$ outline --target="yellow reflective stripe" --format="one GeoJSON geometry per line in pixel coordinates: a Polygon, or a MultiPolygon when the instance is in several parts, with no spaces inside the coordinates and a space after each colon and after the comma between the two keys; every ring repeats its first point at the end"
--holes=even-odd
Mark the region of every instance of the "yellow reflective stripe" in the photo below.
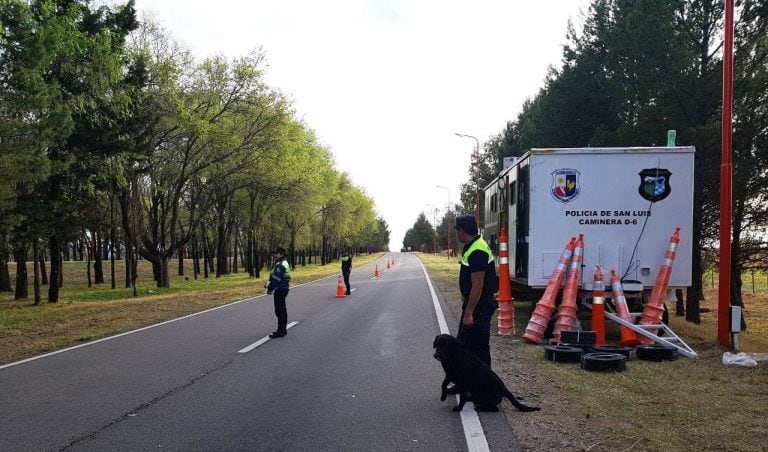
{"type": "Polygon", "coordinates": [[[470,247],[462,256],[462,265],[469,266],[468,258],[474,251],[479,250],[485,252],[488,256],[488,263],[494,262],[493,252],[483,238],[479,237],[478,239],[474,241],[470,247]]]}

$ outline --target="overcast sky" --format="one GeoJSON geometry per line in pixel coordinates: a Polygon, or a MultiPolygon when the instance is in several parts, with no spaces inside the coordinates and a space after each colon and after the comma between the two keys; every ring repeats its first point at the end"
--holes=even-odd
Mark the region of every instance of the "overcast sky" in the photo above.
{"type": "Polygon", "coordinates": [[[468,180],[474,139],[456,137],[455,132],[476,136],[482,143],[503,130],[507,121],[514,120],[526,99],[533,97],[542,86],[549,66],[559,67],[569,18],[579,27],[589,0],[478,0],[472,1],[434,0],[136,0],[139,13],[150,13],[177,39],[190,48],[199,59],[218,53],[234,59],[260,46],[267,58],[266,82],[291,98],[300,118],[315,131],[321,143],[333,152],[337,169],[348,172],[354,182],[374,200],[378,214],[390,224],[392,251],[400,249],[405,232],[412,227],[421,211],[433,222],[434,205],[441,209],[458,202],[460,184],[468,180]]]}

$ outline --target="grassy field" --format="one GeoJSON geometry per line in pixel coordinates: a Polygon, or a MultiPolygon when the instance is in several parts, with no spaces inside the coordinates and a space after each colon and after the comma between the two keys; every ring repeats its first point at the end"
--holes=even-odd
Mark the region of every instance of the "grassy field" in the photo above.
{"type": "MultiPolygon", "coordinates": [[[[519,340],[528,322],[531,300],[520,299],[515,293],[515,320],[517,337],[504,342],[514,347],[539,375],[555,380],[545,397],[556,400],[564,391],[575,403],[577,412],[602,428],[604,442],[593,446],[591,450],[764,451],[768,450],[768,420],[765,415],[768,404],[768,363],[763,362],[753,369],[725,367],[721,361],[724,350],[716,344],[717,324],[716,288],[708,285],[701,325],[687,323],[683,317],[670,316],[670,327],[700,355],[696,359],[682,358],[672,362],[655,363],[631,359],[625,372],[615,373],[585,372],[576,365],[558,364],[545,360],[542,347],[529,345],[519,340]]],[[[768,288],[765,284],[765,275],[761,275],[764,284],[756,286],[755,294],[745,290],[745,313],[748,330],[740,335],[741,350],[752,352],[768,352],[768,288]]],[[[443,284],[456,284],[457,264],[443,257],[419,254],[420,258],[434,279],[443,280],[443,284]]],[[[608,343],[618,344],[618,329],[609,321],[606,326],[608,343]]],[[[579,314],[583,327],[589,328],[589,311],[579,314]]]]}
{"type": "MultiPolygon", "coordinates": [[[[232,274],[217,278],[212,275],[206,279],[199,275],[197,281],[192,277],[190,261],[186,263],[186,276],[178,276],[177,261],[172,261],[169,270],[171,275],[170,288],[158,289],[152,279],[151,266],[143,260],[140,264],[136,297],[132,288],[124,288],[124,270],[121,262],[116,264],[116,289],[112,289],[109,277],[109,263],[105,263],[105,284],[88,286],[85,262],[65,262],[63,268],[65,280],[58,304],[47,303],[47,286],[42,287],[42,304],[34,307],[31,282],[29,300],[14,301],[12,293],[0,293],[0,365],[64,347],[146,326],[261,294],[268,271],[262,270],[260,278],[251,278],[245,273],[232,274]]],[[[337,261],[324,266],[318,265],[298,266],[293,272],[293,282],[297,284],[338,274],[341,266],[337,261]]],[[[383,253],[360,255],[354,257],[354,267],[369,263],[381,257],[383,253]]],[[[32,275],[31,267],[28,274],[32,275]]]]}

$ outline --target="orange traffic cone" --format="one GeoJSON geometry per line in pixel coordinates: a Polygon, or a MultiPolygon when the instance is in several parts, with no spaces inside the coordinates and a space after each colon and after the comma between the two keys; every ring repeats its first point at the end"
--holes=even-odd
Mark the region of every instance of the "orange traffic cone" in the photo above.
{"type": "Polygon", "coordinates": [[[498,335],[503,336],[509,336],[515,334],[513,299],[511,295],[511,287],[509,271],[508,250],[506,231],[503,227],[500,232],[499,241],[499,287],[497,299],[499,305],[498,326],[499,326],[498,335]]]}
{"type": "MultiPolygon", "coordinates": [[[[640,321],[640,325],[648,325],[659,324],[663,316],[665,296],[668,288],[673,264],[676,256],[676,250],[680,241],[680,228],[677,226],[674,232],[670,239],[665,255],[665,259],[659,270],[656,281],[649,300],[644,309],[640,321]]],[[[655,342],[652,339],[642,336],[639,341],[644,344],[651,344],[655,342]]],[[[655,334],[659,329],[649,329],[648,331],[655,334]]]]}
{"type": "Polygon", "coordinates": [[[374,277],[376,278],[380,277],[379,270],[378,272],[378,267],[376,264],[375,268],[374,277]]]}
{"type": "Polygon", "coordinates": [[[336,298],[343,298],[347,295],[345,295],[345,290],[344,285],[342,279],[342,274],[339,274],[338,284],[337,287],[336,298]]]}
{"type": "Polygon", "coordinates": [[[562,253],[556,268],[551,276],[544,294],[538,302],[524,333],[522,339],[531,344],[540,344],[543,338],[543,334],[547,328],[550,318],[555,307],[555,300],[573,252],[576,238],[572,237],[562,253]]]}
{"type": "Polygon", "coordinates": [[[576,301],[581,273],[581,267],[583,260],[583,251],[584,247],[583,238],[583,234],[579,234],[573,254],[567,277],[566,285],[563,294],[563,300],[558,310],[558,315],[553,332],[553,337],[550,344],[558,344],[560,340],[560,335],[563,330],[573,330],[578,309],[576,301]]]}
{"type": "MultiPolygon", "coordinates": [[[[620,318],[628,322],[633,323],[633,321],[628,308],[621,283],[621,282],[615,270],[611,270],[611,280],[614,302],[615,300],[616,311],[620,318]]],[[[620,329],[620,345],[627,347],[633,347],[639,344],[639,341],[635,332],[628,328],[621,326],[620,329]]]]}
{"type": "Polygon", "coordinates": [[[604,308],[605,290],[601,266],[596,265],[594,271],[593,294],[591,328],[596,334],[596,345],[605,345],[605,323],[604,308]]]}

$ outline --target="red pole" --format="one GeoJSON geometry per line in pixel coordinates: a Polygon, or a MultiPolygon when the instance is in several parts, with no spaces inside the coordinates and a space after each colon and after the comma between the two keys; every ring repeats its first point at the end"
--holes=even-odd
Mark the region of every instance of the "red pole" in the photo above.
{"type": "Polygon", "coordinates": [[[732,196],[732,163],[731,159],[732,131],[732,104],[733,72],[734,0],[725,0],[725,15],[723,71],[722,153],[721,174],[720,223],[719,248],[720,252],[719,273],[718,328],[718,342],[725,347],[730,347],[729,325],[730,321],[731,258],[732,196]]]}

